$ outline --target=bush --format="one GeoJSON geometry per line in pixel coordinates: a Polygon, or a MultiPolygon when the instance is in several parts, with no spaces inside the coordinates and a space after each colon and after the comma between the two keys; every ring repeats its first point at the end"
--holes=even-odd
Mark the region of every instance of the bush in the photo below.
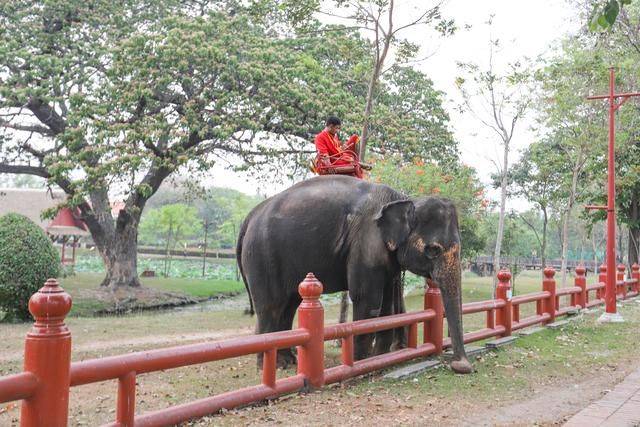
{"type": "Polygon", "coordinates": [[[11,213],[0,217],[0,310],[4,312],[4,320],[29,320],[28,302],[31,295],[41,287],[48,278],[58,277],[60,270],[59,254],[43,230],[25,216],[11,213]]]}

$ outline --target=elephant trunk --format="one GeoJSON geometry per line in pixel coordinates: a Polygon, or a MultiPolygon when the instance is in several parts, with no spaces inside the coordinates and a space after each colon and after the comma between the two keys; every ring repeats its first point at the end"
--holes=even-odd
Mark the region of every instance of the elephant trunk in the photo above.
{"type": "Polygon", "coordinates": [[[452,343],[453,355],[451,366],[455,372],[464,374],[472,372],[473,369],[466,355],[463,338],[462,315],[461,278],[461,270],[459,258],[456,254],[452,254],[451,262],[445,262],[444,268],[438,269],[441,274],[435,274],[434,280],[439,286],[441,290],[450,338],[452,343]]]}

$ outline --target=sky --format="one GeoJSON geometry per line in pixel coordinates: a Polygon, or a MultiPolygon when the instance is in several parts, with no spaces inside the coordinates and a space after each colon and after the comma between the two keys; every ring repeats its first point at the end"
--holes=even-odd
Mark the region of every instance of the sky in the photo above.
{"type": "MultiPolygon", "coordinates": [[[[434,82],[435,87],[444,92],[445,106],[451,117],[451,127],[460,145],[462,161],[476,168],[479,177],[484,184],[488,184],[494,167],[492,162],[501,158],[501,147],[498,140],[471,115],[458,113],[455,107],[460,104],[461,99],[454,82],[458,73],[457,62],[473,62],[482,65],[487,63],[488,53],[489,27],[485,24],[490,15],[494,14],[492,30],[493,37],[500,39],[502,46],[496,57],[504,64],[527,57],[534,58],[550,54],[560,38],[579,29],[580,23],[570,3],[560,0],[449,0],[444,5],[443,14],[455,19],[458,30],[454,35],[446,38],[428,36],[423,29],[408,30],[403,35],[422,46],[421,57],[430,56],[415,66],[425,72],[434,82]]],[[[210,180],[214,185],[231,187],[250,194],[272,194],[285,188],[291,183],[277,184],[258,183],[244,175],[233,173],[220,166],[212,170],[210,180]]],[[[518,151],[530,144],[536,136],[530,131],[531,121],[530,117],[517,129],[512,142],[513,159],[517,158],[518,151]]],[[[400,20],[411,16],[426,2],[418,0],[398,0],[396,4],[400,14],[400,20]]],[[[497,192],[490,192],[488,197],[497,198],[497,192]]]]}

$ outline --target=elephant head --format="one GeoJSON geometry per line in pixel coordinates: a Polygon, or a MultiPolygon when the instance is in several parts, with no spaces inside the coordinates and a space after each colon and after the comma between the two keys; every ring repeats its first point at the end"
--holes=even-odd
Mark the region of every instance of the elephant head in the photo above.
{"type": "Polygon", "coordinates": [[[472,367],[467,358],[464,348],[462,324],[460,241],[457,213],[454,205],[449,200],[431,197],[412,200],[402,200],[389,203],[382,207],[375,219],[380,230],[388,250],[395,252],[398,262],[402,268],[429,279],[438,285],[442,294],[445,312],[447,318],[454,356],[451,366],[454,371],[460,373],[468,373],[472,371],[472,367]]]}

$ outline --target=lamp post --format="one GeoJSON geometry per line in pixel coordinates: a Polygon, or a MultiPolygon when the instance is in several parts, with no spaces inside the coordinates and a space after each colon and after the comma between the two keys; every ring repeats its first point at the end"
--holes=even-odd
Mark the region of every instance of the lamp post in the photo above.
{"type": "Polygon", "coordinates": [[[606,251],[607,277],[605,291],[605,311],[599,319],[600,322],[623,322],[622,316],[617,312],[616,303],[616,264],[615,235],[616,231],[615,198],[615,113],[622,105],[632,97],[640,96],[640,93],[615,93],[615,72],[613,67],[610,68],[609,94],[586,97],[590,100],[607,99],[609,104],[609,134],[608,157],[608,183],[607,206],[586,206],[587,209],[599,209],[607,211],[607,246],[606,251]]]}

